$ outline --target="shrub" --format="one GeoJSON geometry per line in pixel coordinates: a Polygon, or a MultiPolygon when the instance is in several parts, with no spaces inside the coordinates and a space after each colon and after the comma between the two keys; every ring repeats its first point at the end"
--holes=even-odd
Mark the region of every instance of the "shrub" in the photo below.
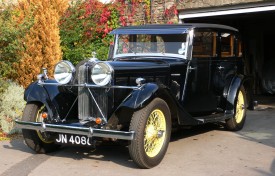
{"type": "Polygon", "coordinates": [[[110,31],[122,25],[125,25],[125,19],[120,16],[125,14],[120,12],[122,6],[124,7],[120,1],[114,1],[109,4],[103,4],[96,0],[78,0],[73,2],[66,12],[62,17],[59,23],[60,27],[61,45],[63,54],[63,60],[68,60],[75,64],[84,59],[91,57],[91,54],[94,50],[97,54],[96,57],[101,60],[106,60],[108,55],[109,45],[113,38],[112,36],[108,35],[110,31]]]}
{"type": "MultiPolygon", "coordinates": [[[[24,50],[23,43],[23,39],[26,34],[30,28],[33,24],[33,19],[31,14],[28,18],[22,18],[23,12],[20,10],[19,6],[17,7],[11,4],[8,5],[0,4],[0,10],[1,8],[0,15],[0,77],[6,78],[8,77],[12,77],[15,72],[12,68],[13,63],[15,63],[19,61],[21,57],[20,53],[24,50]]],[[[24,11],[24,13],[27,13],[32,14],[32,13],[31,9],[24,11]]]]}
{"type": "Polygon", "coordinates": [[[59,24],[60,28],[61,44],[63,55],[63,59],[71,61],[74,64],[76,64],[82,60],[91,56],[91,49],[95,50],[97,49],[90,46],[92,42],[95,42],[101,38],[100,34],[96,32],[97,25],[100,15],[103,4],[99,2],[95,1],[84,1],[78,0],[71,4],[71,5],[61,19],[59,24]]]}
{"type": "Polygon", "coordinates": [[[8,82],[3,79],[0,77],[0,96],[1,98],[4,92],[7,88],[8,86],[8,82]]]}
{"type": "MultiPolygon", "coordinates": [[[[20,62],[15,64],[16,73],[15,77],[16,81],[25,87],[29,84],[36,79],[37,74],[39,74],[42,67],[48,68],[50,77],[53,73],[53,70],[56,63],[61,60],[62,56],[60,45],[60,40],[58,23],[61,15],[66,9],[68,4],[67,0],[25,0],[24,3],[33,8],[34,23],[30,30],[24,39],[24,45],[25,51],[21,53],[21,57],[20,62]]],[[[30,14],[26,14],[27,18],[30,14]]]]}
{"type": "Polygon", "coordinates": [[[25,101],[23,100],[24,88],[16,83],[9,81],[7,83],[8,85],[5,91],[1,94],[0,95],[0,126],[4,133],[11,134],[15,132],[14,127],[14,120],[17,118],[22,116],[23,109],[25,105],[25,101]]]}

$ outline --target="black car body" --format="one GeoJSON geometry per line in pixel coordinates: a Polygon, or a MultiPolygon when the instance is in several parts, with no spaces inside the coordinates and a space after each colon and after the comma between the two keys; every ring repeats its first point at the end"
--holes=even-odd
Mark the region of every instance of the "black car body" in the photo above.
{"type": "Polygon", "coordinates": [[[38,81],[33,83],[26,89],[24,98],[28,102],[21,121],[17,121],[17,125],[23,129],[23,134],[27,145],[37,152],[47,152],[56,149],[59,144],[68,144],[93,145],[95,140],[111,139],[129,140],[129,152],[134,162],[142,168],[151,168],[160,163],[167,149],[172,128],[180,126],[192,126],[212,122],[221,122],[230,130],[239,130],[244,126],[247,104],[252,100],[250,96],[251,79],[244,75],[244,70],[241,40],[237,29],[227,26],[211,24],[185,24],[181,25],[152,25],[123,27],[110,32],[115,35],[114,45],[110,48],[108,61],[99,61],[94,57],[81,62],[76,67],[67,61],[62,61],[55,66],[55,80],[46,79],[48,74],[44,73],[38,76],[38,81]]]}

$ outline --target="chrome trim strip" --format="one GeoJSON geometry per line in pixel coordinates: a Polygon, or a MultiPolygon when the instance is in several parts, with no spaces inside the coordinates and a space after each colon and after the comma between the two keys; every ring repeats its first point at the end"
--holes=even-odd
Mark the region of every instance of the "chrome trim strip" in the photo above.
{"type": "Polygon", "coordinates": [[[184,87],[183,86],[181,101],[184,101],[185,97],[186,90],[189,76],[190,71],[189,67],[190,68],[192,52],[193,48],[192,49],[193,44],[194,30],[195,29],[191,29],[188,34],[187,37],[187,47],[189,48],[187,52],[186,51],[186,56],[188,59],[187,67],[185,76],[184,87]],[[188,52],[188,56],[187,54],[188,52]]]}
{"type": "Polygon", "coordinates": [[[171,76],[181,76],[181,74],[171,74],[171,76]]]}
{"type": "Polygon", "coordinates": [[[82,127],[63,125],[53,124],[49,124],[37,122],[31,122],[21,121],[15,120],[16,126],[18,128],[33,130],[39,130],[43,132],[47,132],[66,133],[80,135],[84,135],[88,137],[96,137],[109,138],[113,138],[127,140],[134,140],[134,138],[135,132],[133,131],[128,132],[124,131],[107,130],[103,129],[97,129],[89,127],[82,127]]]}
{"type": "Polygon", "coordinates": [[[40,86],[47,85],[63,86],[72,87],[84,87],[99,88],[110,88],[117,89],[115,88],[129,89],[133,89],[138,90],[136,89],[141,89],[142,86],[138,87],[140,86],[115,86],[117,85],[109,86],[102,86],[91,84],[86,84],[88,83],[82,84],[68,84],[52,83],[38,82],[38,85],[42,85],[40,86]]]}

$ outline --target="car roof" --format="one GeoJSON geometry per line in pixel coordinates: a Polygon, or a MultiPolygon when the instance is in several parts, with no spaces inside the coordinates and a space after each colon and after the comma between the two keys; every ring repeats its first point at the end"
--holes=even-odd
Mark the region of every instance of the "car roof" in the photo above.
{"type": "Polygon", "coordinates": [[[238,30],[232,27],[224,25],[217,24],[197,23],[186,23],[182,24],[150,24],[146,25],[134,26],[121,27],[116,29],[111,32],[111,34],[173,34],[188,33],[186,32],[190,29],[197,28],[219,29],[221,29],[233,31],[237,32],[238,30]]]}

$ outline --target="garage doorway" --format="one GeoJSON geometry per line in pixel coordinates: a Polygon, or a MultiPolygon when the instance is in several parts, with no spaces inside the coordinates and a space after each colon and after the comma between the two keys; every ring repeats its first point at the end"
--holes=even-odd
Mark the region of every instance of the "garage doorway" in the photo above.
{"type": "MultiPolygon", "coordinates": [[[[244,55],[246,66],[246,74],[250,75],[254,77],[254,86],[253,88],[254,94],[275,94],[275,26],[274,22],[275,16],[275,8],[274,10],[255,12],[234,14],[230,14],[213,16],[196,16],[194,12],[192,17],[184,18],[184,10],[180,15],[180,19],[182,23],[212,23],[228,25],[236,28],[240,31],[244,45],[244,55]]],[[[205,9],[200,11],[205,12],[205,9]]]]}

